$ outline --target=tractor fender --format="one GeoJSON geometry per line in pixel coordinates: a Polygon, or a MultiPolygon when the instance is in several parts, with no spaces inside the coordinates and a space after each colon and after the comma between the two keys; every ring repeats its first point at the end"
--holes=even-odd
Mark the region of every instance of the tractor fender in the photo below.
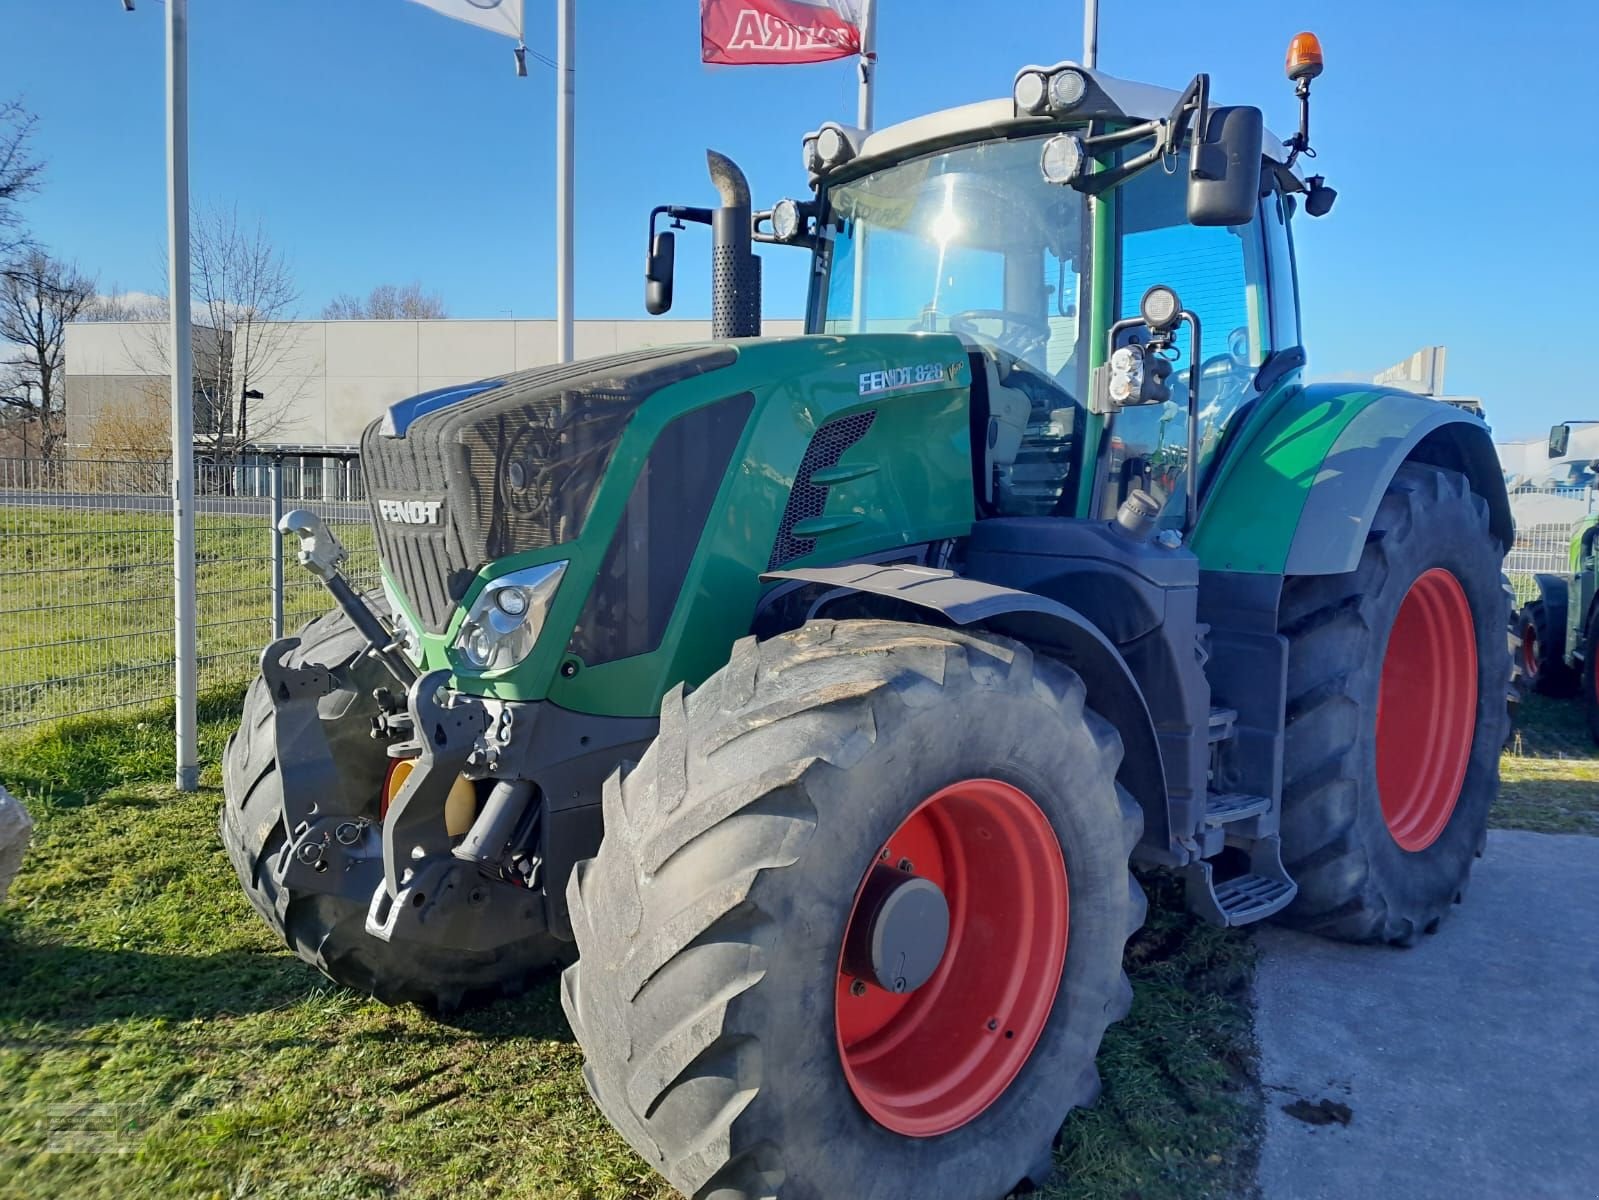
{"type": "Polygon", "coordinates": [[[1341,574],[1354,570],[1384,492],[1402,463],[1415,460],[1462,473],[1490,506],[1491,532],[1508,549],[1514,542],[1514,527],[1498,461],[1486,426],[1476,417],[1444,403],[1393,389],[1327,384],[1303,386],[1292,380],[1283,383],[1255,408],[1237,437],[1227,439],[1222,460],[1203,492],[1200,515],[1189,544],[1205,570],[1276,576],[1341,574]]]}
{"type": "Polygon", "coordinates": [[[985,630],[1020,641],[1070,666],[1084,681],[1089,706],[1118,729],[1125,750],[1117,778],[1145,812],[1143,844],[1154,858],[1167,855],[1170,840],[1165,777],[1156,730],[1141,690],[1117,647],[1083,615],[1058,601],[924,566],[857,563],[764,573],[762,581],[823,585],[824,589],[805,615],[807,620],[826,615],[830,607],[849,597],[858,602],[848,606],[851,616],[861,615],[859,600],[869,597],[885,602],[868,608],[870,615],[894,618],[895,601],[937,613],[957,627],[985,630]]]}
{"type": "Polygon", "coordinates": [[[1345,426],[1334,440],[1310,488],[1286,558],[1285,575],[1345,574],[1357,568],[1371,524],[1388,485],[1403,462],[1417,461],[1461,472],[1489,505],[1490,528],[1507,552],[1514,541],[1514,526],[1501,470],[1488,428],[1478,418],[1441,402],[1401,391],[1382,389],[1345,426]]]}

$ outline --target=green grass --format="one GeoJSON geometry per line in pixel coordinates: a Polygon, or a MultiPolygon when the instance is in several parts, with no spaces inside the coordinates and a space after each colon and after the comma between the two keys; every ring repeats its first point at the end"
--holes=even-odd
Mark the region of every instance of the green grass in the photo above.
{"type": "MultiPolygon", "coordinates": [[[[391,1009],[331,986],[277,944],[244,900],[215,836],[220,774],[208,767],[199,795],[171,791],[170,712],[138,719],[84,719],[0,744],[0,780],[24,796],[37,822],[33,847],[0,920],[0,1197],[292,1196],[533,1197],[555,1200],[661,1200],[674,1195],[613,1133],[582,1090],[579,1053],[563,1020],[553,978],[518,1001],[443,1022],[413,1008],[391,1009]],[[99,1151],[51,1152],[52,1139],[107,1125],[99,1151]]],[[[1106,1089],[1098,1106],[1070,1118],[1059,1155],[1073,1182],[1048,1197],[1183,1197],[1223,1193],[1253,1173],[1248,1133],[1255,1119],[1246,1000],[1252,948],[1247,937],[1201,926],[1187,916],[1172,882],[1151,877],[1151,921],[1128,949],[1137,994],[1131,1015],[1108,1035],[1101,1059],[1106,1089]]],[[[236,700],[224,694],[207,703],[201,730],[205,757],[214,763],[231,728],[236,700]]]]}
{"type": "MultiPolygon", "coordinates": [[[[136,718],[85,719],[0,743],[0,780],[26,797],[37,823],[33,849],[0,917],[0,1197],[405,1197],[665,1200],[673,1194],[609,1128],[582,1090],[579,1053],[561,1017],[555,981],[545,980],[523,999],[443,1022],[411,1007],[391,1009],[331,986],[278,945],[248,906],[216,841],[219,772],[209,767],[197,796],[171,791],[170,710],[136,718]]],[[[1173,880],[1149,875],[1150,921],[1127,950],[1136,995],[1131,1015],[1109,1031],[1099,1060],[1106,1087],[1098,1104],[1069,1117],[1059,1153],[1063,1181],[1044,1194],[1050,1200],[1180,1200],[1248,1194],[1261,1104],[1254,1078],[1247,992],[1254,954],[1248,934],[1205,927],[1187,915],[1173,880]]],[[[1506,792],[1495,821],[1533,828],[1595,828],[1595,760],[1569,706],[1534,700],[1526,706],[1521,757],[1506,755],[1506,792]]],[[[236,713],[236,694],[209,696],[201,714],[204,757],[215,763],[236,713]]]]}
{"type": "MultiPolygon", "coordinates": [[[[172,525],[167,513],[113,513],[44,508],[0,507],[0,728],[153,699],[171,693],[172,621],[172,525]]],[[[264,516],[197,516],[197,622],[202,687],[242,682],[249,676],[260,648],[270,639],[272,530],[264,516]]],[[[291,552],[286,563],[286,627],[290,630],[328,608],[325,593],[295,564],[291,552]]],[[[371,527],[363,522],[337,526],[361,577],[375,580],[376,560],[371,527]]]]}
{"type": "Polygon", "coordinates": [[[1580,833],[1599,836],[1599,747],[1592,741],[1580,700],[1558,700],[1536,695],[1525,696],[1510,747],[1501,759],[1501,795],[1491,817],[1494,826],[1550,833],[1580,833]]]}

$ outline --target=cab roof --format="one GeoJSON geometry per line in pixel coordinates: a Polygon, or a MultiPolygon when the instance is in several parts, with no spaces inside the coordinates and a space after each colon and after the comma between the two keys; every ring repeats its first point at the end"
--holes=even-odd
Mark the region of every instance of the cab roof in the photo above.
{"type": "MultiPolygon", "coordinates": [[[[1086,74],[1095,86],[1069,117],[1018,115],[1010,97],[981,101],[920,116],[867,134],[858,155],[837,173],[851,178],[873,166],[904,159],[919,151],[995,137],[1047,131],[1068,121],[1075,123],[1087,118],[1125,119],[1136,122],[1167,118],[1181,97],[1180,91],[1122,79],[1072,63],[1061,63],[1044,69],[1072,66],[1086,74]]],[[[1265,157],[1277,163],[1287,163],[1287,153],[1282,140],[1267,129],[1263,142],[1265,157]]]]}

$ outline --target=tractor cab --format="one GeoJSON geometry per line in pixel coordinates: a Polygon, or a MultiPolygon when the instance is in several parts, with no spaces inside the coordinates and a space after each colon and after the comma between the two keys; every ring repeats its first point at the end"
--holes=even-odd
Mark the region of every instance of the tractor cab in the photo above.
{"type": "Polygon", "coordinates": [[[1137,489],[1156,498],[1165,524],[1184,525],[1187,464],[1195,456],[1201,486],[1234,417],[1253,399],[1302,363],[1290,224],[1300,196],[1315,196],[1314,211],[1326,212],[1332,190],[1298,175],[1293,163],[1308,134],[1280,143],[1264,136],[1259,110],[1210,107],[1208,77],[1200,75],[1182,93],[1133,84],[1067,63],[1018,72],[1011,98],[970,105],[867,134],[832,124],[805,138],[803,157],[816,193],[814,202],[774,209],[773,239],[807,243],[815,256],[807,326],[812,333],[943,332],[959,336],[972,358],[978,511],[985,515],[1109,516],[1137,489]],[[1156,285],[1169,290],[1193,317],[1156,349],[1146,388],[1141,364],[1151,333],[1145,322],[1111,329],[1138,314],[1142,297],[1156,285]],[[1195,413],[1195,445],[1189,445],[1189,411],[1195,413]],[[1134,348],[1109,367],[1123,344],[1134,348]]]}

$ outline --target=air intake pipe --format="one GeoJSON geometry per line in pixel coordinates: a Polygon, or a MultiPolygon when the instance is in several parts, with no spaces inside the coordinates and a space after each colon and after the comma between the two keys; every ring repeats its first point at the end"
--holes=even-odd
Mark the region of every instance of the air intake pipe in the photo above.
{"type": "Polygon", "coordinates": [[[715,151],[707,151],[710,177],[720,196],[720,206],[713,215],[712,288],[712,336],[717,339],[756,337],[761,333],[761,261],[752,251],[752,212],[751,193],[744,173],[731,159],[715,151]]]}

